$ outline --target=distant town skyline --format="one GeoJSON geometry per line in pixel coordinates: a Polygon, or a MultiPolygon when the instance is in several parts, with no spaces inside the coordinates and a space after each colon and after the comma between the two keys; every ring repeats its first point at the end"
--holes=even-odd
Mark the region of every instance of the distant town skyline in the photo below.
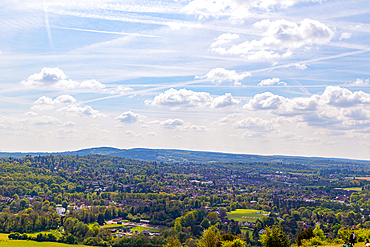
{"type": "Polygon", "coordinates": [[[129,1],[107,0],[73,1],[5,1],[0,2],[0,24],[2,31],[0,42],[0,151],[62,151],[104,146],[123,148],[160,148],[270,155],[274,154],[362,159],[370,160],[370,8],[367,0],[249,0],[129,1]]]}

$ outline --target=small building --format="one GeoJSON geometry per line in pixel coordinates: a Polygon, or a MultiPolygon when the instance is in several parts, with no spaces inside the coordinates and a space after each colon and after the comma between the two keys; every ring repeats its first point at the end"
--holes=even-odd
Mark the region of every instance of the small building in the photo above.
{"type": "Polygon", "coordinates": [[[66,209],[63,207],[57,207],[56,210],[57,214],[61,215],[65,215],[66,209]]]}

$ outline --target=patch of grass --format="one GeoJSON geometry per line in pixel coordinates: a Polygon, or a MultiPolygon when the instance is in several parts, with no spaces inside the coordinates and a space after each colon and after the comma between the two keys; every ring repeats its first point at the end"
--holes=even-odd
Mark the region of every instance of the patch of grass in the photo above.
{"type": "Polygon", "coordinates": [[[1,247],[66,247],[77,246],[75,245],[70,245],[61,243],[49,242],[41,242],[22,240],[11,240],[7,241],[1,241],[0,243],[1,247]]]}
{"type": "Polygon", "coordinates": [[[233,219],[235,221],[240,221],[245,222],[249,221],[254,222],[259,219],[260,219],[267,216],[264,215],[269,214],[269,213],[265,211],[260,210],[248,209],[236,209],[236,211],[234,211],[227,213],[228,218],[229,220],[233,219]]]}
{"type": "Polygon", "coordinates": [[[56,237],[60,237],[61,236],[61,232],[60,234],[59,230],[47,230],[49,231],[45,231],[33,233],[25,233],[29,236],[35,237],[39,234],[41,233],[45,235],[46,233],[46,235],[50,233],[56,236],[56,237]]]}
{"type": "MultiPolygon", "coordinates": [[[[77,245],[72,245],[60,243],[52,242],[39,242],[27,240],[9,240],[8,238],[8,234],[4,233],[0,233],[0,246],[3,247],[70,247],[75,246],[77,245]]],[[[38,234],[37,232],[36,235],[38,234]]]]}
{"type": "Polygon", "coordinates": [[[357,191],[361,192],[359,191],[362,191],[362,188],[360,187],[350,187],[348,188],[343,188],[343,190],[357,191]]]}
{"type": "Polygon", "coordinates": [[[158,231],[160,230],[151,228],[146,227],[138,226],[136,227],[134,227],[130,229],[132,232],[139,231],[137,232],[141,232],[145,230],[152,231],[160,232],[158,231]]]}

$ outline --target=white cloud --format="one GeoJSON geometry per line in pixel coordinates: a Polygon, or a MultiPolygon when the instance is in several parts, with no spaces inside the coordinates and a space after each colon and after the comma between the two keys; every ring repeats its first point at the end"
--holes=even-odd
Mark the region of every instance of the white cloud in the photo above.
{"type": "Polygon", "coordinates": [[[217,18],[221,16],[228,16],[233,24],[240,22],[249,15],[249,6],[245,6],[238,3],[241,1],[225,0],[193,0],[182,9],[182,13],[183,12],[190,15],[194,15],[199,17],[199,19],[213,17],[217,18]]]}
{"type": "Polygon", "coordinates": [[[238,129],[248,129],[252,130],[259,131],[267,132],[272,131],[276,129],[276,123],[275,125],[274,121],[270,121],[264,120],[260,118],[253,118],[249,117],[247,118],[242,120],[234,123],[233,128],[238,129]]]}
{"type": "Polygon", "coordinates": [[[201,108],[208,107],[219,108],[234,105],[240,102],[232,98],[231,94],[228,93],[223,96],[219,96],[214,98],[207,92],[195,92],[191,90],[182,89],[178,90],[172,88],[162,93],[157,96],[152,100],[145,101],[145,104],[172,108],[172,109],[183,108],[201,108]]]}
{"type": "Polygon", "coordinates": [[[92,80],[87,80],[80,82],[82,83],[69,79],[67,76],[62,70],[58,68],[43,67],[40,73],[36,73],[28,77],[28,79],[21,82],[22,85],[29,87],[52,87],[60,89],[71,89],[80,88],[101,89],[106,86],[94,79],[92,80]]]}
{"type": "Polygon", "coordinates": [[[148,132],[147,135],[150,136],[157,136],[157,133],[153,132],[148,132]]]}
{"type": "Polygon", "coordinates": [[[129,137],[142,137],[142,134],[137,133],[131,130],[127,130],[125,133],[125,135],[127,135],[129,137]]]}
{"type": "Polygon", "coordinates": [[[198,132],[203,132],[209,130],[205,127],[207,126],[202,126],[189,124],[184,126],[183,127],[182,129],[187,131],[198,132]]]}
{"type": "Polygon", "coordinates": [[[244,79],[246,77],[251,76],[251,73],[247,72],[239,74],[237,73],[233,70],[227,70],[223,68],[216,68],[209,71],[205,76],[199,77],[201,78],[205,78],[209,79],[213,82],[215,82],[215,81],[220,84],[220,83],[225,82],[233,82],[234,80],[234,85],[240,85],[239,81],[244,79]]]}
{"type": "Polygon", "coordinates": [[[370,83],[369,79],[365,79],[364,81],[364,79],[360,79],[358,78],[357,80],[352,83],[347,84],[350,86],[369,86],[370,83]]]}
{"type": "Polygon", "coordinates": [[[84,88],[97,89],[101,89],[105,88],[105,85],[94,79],[90,80],[88,80],[82,81],[80,85],[79,86],[79,87],[84,88]]]}
{"type": "Polygon", "coordinates": [[[112,94],[123,94],[129,91],[131,91],[134,89],[132,88],[121,85],[118,86],[109,92],[112,94]]]}
{"type": "Polygon", "coordinates": [[[346,39],[350,39],[352,35],[351,33],[347,33],[345,32],[341,34],[340,40],[346,39]]]}
{"type": "Polygon", "coordinates": [[[263,37],[259,40],[246,41],[242,43],[228,47],[223,46],[213,47],[211,50],[221,54],[228,54],[241,55],[246,57],[250,60],[260,61],[265,60],[277,60],[277,59],[291,56],[294,50],[298,49],[305,46],[325,44],[329,42],[335,34],[331,29],[321,22],[309,19],[305,19],[298,25],[297,23],[285,20],[278,20],[274,21],[264,20],[254,24],[255,27],[261,29],[267,29],[263,37]]]}
{"type": "Polygon", "coordinates": [[[288,86],[287,85],[285,82],[280,81],[280,79],[278,78],[271,78],[273,79],[269,79],[261,80],[261,82],[257,85],[260,86],[272,86],[277,84],[278,85],[288,86]]]}
{"type": "Polygon", "coordinates": [[[120,115],[114,119],[120,122],[129,123],[135,123],[139,121],[139,120],[145,116],[138,114],[132,112],[132,111],[128,111],[123,113],[120,115]]]}
{"type": "Polygon", "coordinates": [[[229,106],[232,106],[238,104],[240,101],[237,100],[232,97],[231,93],[226,93],[225,95],[219,96],[214,98],[212,103],[212,107],[217,108],[221,108],[229,106]]]}
{"type": "Polygon", "coordinates": [[[253,99],[250,100],[248,104],[244,105],[245,110],[246,109],[255,110],[264,110],[277,109],[281,103],[285,100],[285,98],[281,96],[275,95],[269,92],[265,92],[265,93],[255,95],[253,99]]]}
{"type": "Polygon", "coordinates": [[[32,119],[33,124],[38,125],[56,125],[61,124],[60,120],[52,116],[40,116],[32,119]]]}
{"type": "MultiPolygon", "coordinates": [[[[228,17],[232,24],[243,23],[243,20],[250,16],[251,16],[251,12],[255,9],[264,10],[269,10],[279,8],[286,8],[294,5],[300,2],[306,2],[310,0],[246,0],[242,1],[238,0],[193,0],[186,5],[181,11],[187,14],[198,16],[199,19],[212,17],[217,18],[224,17],[228,17]]],[[[321,0],[311,0],[313,3],[321,0]]]]}
{"type": "Polygon", "coordinates": [[[51,98],[46,96],[41,96],[40,98],[35,101],[35,105],[30,108],[35,111],[51,110],[55,108],[55,106],[66,104],[72,104],[76,102],[76,100],[73,96],[67,95],[61,95],[54,99],[51,98]]]}
{"type": "Polygon", "coordinates": [[[230,114],[225,117],[223,117],[219,119],[215,122],[213,123],[216,124],[225,125],[227,123],[232,121],[236,118],[240,116],[240,114],[236,113],[232,114],[230,114]]]}
{"type": "Polygon", "coordinates": [[[172,88],[162,93],[155,97],[153,101],[146,101],[146,104],[148,104],[173,108],[185,107],[188,108],[202,108],[211,104],[212,98],[210,94],[206,92],[196,92],[189,90],[183,89],[177,90],[172,88]]]}
{"type": "Polygon", "coordinates": [[[244,105],[244,109],[247,109],[255,111],[262,110],[266,110],[275,115],[294,119],[299,122],[304,122],[312,126],[318,126],[325,127],[332,126],[339,128],[359,127],[369,123],[370,121],[370,95],[361,91],[352,92],[347,89],[335,86],[328,86],[321,95],[313,95],[310,97],[299,97],[290,99],[285,97],[273,94],[269,92],[255,95],[248,103],[244,105]]]}
{"type": "Polygon", "coordinates": [[[75,123],[71,121],[68,121],[66,122],[62,125],[69,126],[74,126],[75,124],[75,123]]]}
{"type": "Polygon", "coordinates": [[[160,122],[159,121],[159,125],[163,126],[165,128],[174,128],[178,126],[180,126],[184,124],[184,121],[180,119],[167,119],[167,120],[160,122]]]}
{"type": "Polygon", "coordinates": [[[105,115],[101,113],[97,110],[95,110],[91,107],[90,106],[80,107],[72,105],[68,105],[67,107],[63,107],[57,110],[64,113],[75,114],[82,116],[90,116],[94,118],[106,117],[105,116],[105,115]]]}
{"type": "Polygon", "coordinates": [[[306,68],[308,67],[304,64],[301,64],[297,63],[292,66],[294,66],[299,69],[302,70],[308,69],[306,68]]]}
{"type": "Polygon", "coordinates": [[[216,40],[215,42],[211,44],[211,47],[218,47],[218,46],[226,44],[231,42],[231,41],[239,38],[239,35],[237,34],[226,33],[222,34],[218,37],[214,40],[216,40]]]}
{"type": "Polygon", "coordinates": [[[351,92],[350,90],[336,86],[328,86],[325,90],[321,97],[321,100],[328,104],[335,106],[342,107],[348,107],[359,104],[366,104],[370,103],[370,94],[365,93],[361,91],[351,92]]]}

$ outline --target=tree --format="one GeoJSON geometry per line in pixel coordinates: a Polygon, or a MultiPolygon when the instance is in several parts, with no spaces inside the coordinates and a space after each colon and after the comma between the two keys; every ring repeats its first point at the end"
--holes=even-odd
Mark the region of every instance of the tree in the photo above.
{"type": "Polygon", "coordinates": [[[220,241],[220,235],[219,231],[215,226],[211,226],[211,227],[204,231],[200,240],[198,241],[197,246],[200,247],[216,247],[218,242],[220,241]]]}
{"type": "Polygon", "coordinates": [[[62,203],[62,207],[66,209],[68,205],[68,202],[64,200],[62,203]]]}
{"type": "Polygon", "coordinates": [[[260,241],[264,247],[286,247],[288,246],[290,241],[288,236],[284,233],[281,227],[275,226],[270,227],[272,228],[268,227],[266,229],[266,233],[262,234],[261,237],[260,241]]]}
{"type": "Polygon", "coordinates": [[[232,241],[226,241],[222,242],[222,245],[220,246],[225,247],[244,247],[246,246],[246,242],[242,241],[244,240],[239,239],[235,239],[232,241]]]}
{"type": "Polygon", "coordinates": [[[166,243],[165,247],[180,247],[182,246],[180,241],[179,240],[176,236],[170,236],[167,240],[167,245],[166,243]]]}
{"type": "Polygon", "coordinates": [[[296,242],[298,246],[301,246],[302,244],[302,240],[305,239],[309,240],[310,239],[314,237],[315,237],[315,236],[312,229],[310,228],[307,229],[298,234],[297,239],[296,237],[296,242]]]}
{"type": "Polygon", "coordinates": [[[182,227],[180,222],[181,221],[177,219],[175,222],[174,228],[177,232],[181,232],[182,231],[182,227]]]}
{"type": "Polygon", "coordinates": [[[218,219],[218,216],[216,212],[209,212],[207,216],[213,226],[217,221],[218,219]]]}
{"type": "Polygon", "coordinates": [[[209,220],[205,218],[201,223],[200,225],[205,229],[208,229],[210,225],[209,220]]]}

